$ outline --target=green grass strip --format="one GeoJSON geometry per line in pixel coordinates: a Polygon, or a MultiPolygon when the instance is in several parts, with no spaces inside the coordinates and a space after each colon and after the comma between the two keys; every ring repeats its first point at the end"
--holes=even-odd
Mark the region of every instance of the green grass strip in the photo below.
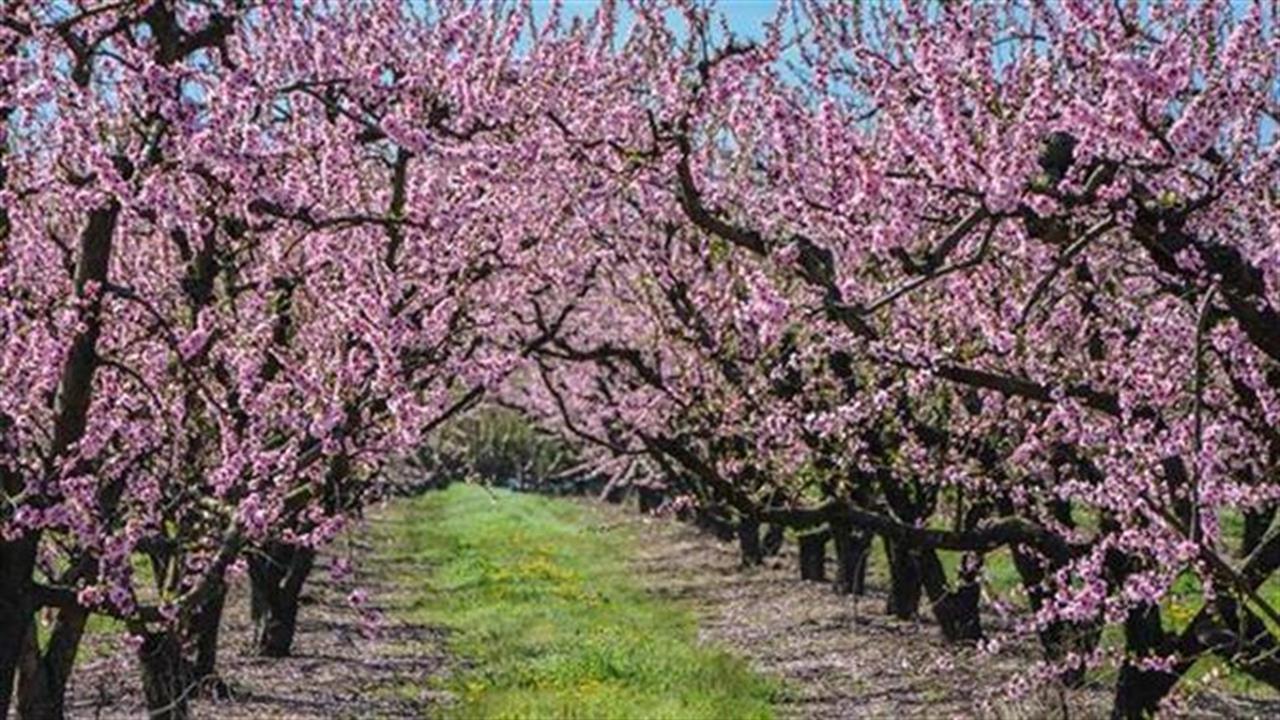
{"type": "Polygon", "coordinates": [[[640,540],[629,527],[611,527],[602,513],[583,504],[461,485],[395,505],[390,523],[383,526],[380,546],[413,561],[400,566],[416,568],[413,577],[398,578],[398,586],[411,592],[410,619],[450,628],[450,649],[460,660],[460,668],[445,684],[459,699],[446,713],[456,718],[632,718],[681,720],[771,718],[770,698],[778,691],[778,684],[754,674],[742,659],[698,643],[695,617],[687,606],[649,594],[626,562],[640,540]]]}

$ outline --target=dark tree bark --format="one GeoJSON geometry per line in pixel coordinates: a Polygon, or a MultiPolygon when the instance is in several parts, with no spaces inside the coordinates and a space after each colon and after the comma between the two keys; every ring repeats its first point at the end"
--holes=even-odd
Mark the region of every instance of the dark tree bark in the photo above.
{"type": "Polygon", "coordinates": [[[983,636],[979,612],[980,586],[976,583],[965,583],[946,593],[937,600],[933,601],[933,611],[946,639],[950,642],[959,643],[970,643],[980,641],[983,636]]]}
{"type": "Polygon", "coordinates": [[[7,717],[14,692],[19,662],[25,644],[21,641],[33,631],[34,602],[32,596],[32,582],[36,553],[36,536],[28,535],[12,541],[0,543],[0,718],[7,717]]]}
{"type": "Polygon", "coordinates": [[[836,593],[841,595],[850,594],[861,596],[865,594],[866,587],[865,580],[867,567],[872,539],[871,535],[853,530],[852,525],[842,520],[835,520],[829,525],[834,544],[837,565],[833,588],[836,593]]]}
{"type": "MultiPolygon", "coordinates": [[[[1219,626],[1204,635],[1213,640],[1215,652],[1221,657],[1231,658],[1234,666],[1274,689],[1280,690],[1280,645],[1266,623],[1246,605],[1242,605],[1229,595],[1220,595],[1215,602],[1219,617],[1219,626]]],[[[1190,667],[1190,663],[1185,663],[1175,669],[1181,676],[1190,667]]]]}
{"type": "Polygon", "coordinates": [[[725,518],[722,513],[715,508],[707,508],[699,507],[696,511],[694,524],[700,529],[707,532],[723,542],[736,538],[736,529],[733,523],[725,518]]]}
{"type": "Polygon", "coordinates": [[[1130,610],[1124,625],[1126,645],[1126,657],[1117,681],[1112,714],[1113,720],[1141,720],[1154,717],[1161,701],[1167,696],[1179,679],[1180,674],[1154,669],[1140,668],[1136,661],[1149,656],[1167,654],[1171,649],[1168,636],[1163,629],[1158,607],[1149,605],[1130,610]]]}
{"type": "Polygon", "coordinates": [[[643,514],[651,513],[659,509],[662,505],[665,499],[665,492],[660,488],[643,485],[637,487],[638,497],[638,504],[639,512],[643,514]]]}
{"type": "Polygon", "coordinates": [[[801,579],[806,581],[821,582],[826,582],[825,566],[826,562],[827,543],[831,532],[824,530],[801,534],[798,541],[799,545],[799,567],[801,579]]]}
{"type": "Polygon", "coordinates": [[[744,517],[739,520],[737,527],[737,532],[742,565],[746,567],[757,566],[763,563],[764,554],[760,536],[760,521],[748,517],[744,517]]]}
{"type": "Polygon", "coordinates": [[[934,616],[948,642],[959,643],[971,643],[980,640],[983,636],[979,611],[980,589],[978,582],[980,562],[975,558],[966,555],[966,561],[962,563],[954,588],[949,584],[936,551],[929,549],[921,549],[918,556],[922,572],[923,584],[929,596],[934,616]]]}
{"type": "Polygon", "coordinates": [[[890,573],[890,585],[886,605],[886,612],[900,619],[913,619],[917,616],[923,593],[922,581],[923,577],[919,557],[907,543],[885,539],[885,543],[890,573]]]}
{"type": "Polygon", "coordinates": [[[608,487],[602,496],[603,500],[611,504],[621,504],[625,499],[630,486],[620,483],[608,487]]]}
{"type": "Polygon", "coordinates": [[[138,651],[142,674],[144,695],[150,720],[185,720],[190,716],[188,701],[192,688],[189,668],[185,667],[180,637],[171,632],[145,633],[138,651]]]}
{"type": "Polygon", "coordinates": [[[194,661],[191,666],[191,680],[197,684],[199,694],[216,699],[224,699],[229,696],[229,689],[217,674],[217,657],[220,629],[227,591],[225,583],[220,581],[210,597],[193,619],[192,633],[194,641],[194,661]]]}
{"type": "MultiPolygon", "coordinates": [[[[35,537],[23,536],[10,540],[0,539],[0,718],[7,718],[15,684],[16,674],[22,644],[16,640],[25,637],[31,624],[34,609],[31,597],[31,583],[36,551],[35,537]]],[[[4,463],[0,463],[0,499],[5,500],[23,491],[22,478],[4,463]]],[[[9,437],[13,423],[12,418],[0,412],[0,452],[7,453],[16,450],[9,437]]],[[[0,204],[0,246],[7,245],[11,230],[8,205],[0,204]]],[[[7,146],[0,143],[0,190],[6,189],[8,180],[7,146]]],[[[0,49],[1,57],[6,59],[17,56],[20,42],[16,33],[0,49]]],[[[0,128],[5,127],[15,108],[7,103],[0,103],[0,128]]]]}
{"type": "Polygon", "coordinates": [[[1244,526],[1240,552],[1240,557],[1248,557],[1259,545],[1270,527],[1276,515],[1277,509],[1274,504],[1257,510],[1252,510],[1244,512],[1244,526]]]}
{"type": "Polygon", "coordinates": [[[1227,595],[1220,595],[1212,605],[1204,607],[1184,630],[1177,636],[1164,632],[1158,607],[1150,606],[1131,611],[1125,623],[1126,663],[1121,668],[1112,709],[1112,718],[1120,719],[1152,717],[1162,701],[1199,658],[1210,652],[1229,659],[1233,666],[1275,689],[1280,689],[1280,647],[1262,619],[1227,595]],[[1151,655],[1174,656],[1181,658],[1168,670],[1143,670],[1131,661],[1151,655]]]}
{"type": "MultiPolygon", "coordinates": [[[[920,602],[923,596],[926,569],[924,551],[934,553],[932,559],[936,564],[936,548],[929,548],[908,538],[884,536],[885,549],[889,567],[889,590],[886,602],[886,612],[900,619],[913,619],[918,616],[920,602]]],[[[881,470],[876,473],[885,500],[894,515],[901,523],[917,527],[924,525],[935,509],[937,500],[936,490],[924,486],[920,479],[912,477],[895,478],[887,471],[881,470]]]]}
{"type": "Polygon", "coordinates": [[[89,614],[87,610],[78,606],[60,609],[44,649],[39,646],[34,622],[30,625],[23,643],[23,651],[18,680],[18,716],[24,720],[60,720],[65,717],[65,695],[68,682],[74,667],[75,659],[89,614]]]}
{"type": "Polygon", "coordinates": [[[309,548],[273,542],[259,552],[250,555],[249,564],[251,595],[251,612],[254,623],[254,649],[262,657],[286,657],[291,654],[296,627],[301,590],[314,564],[315,552],[309,548]]]}

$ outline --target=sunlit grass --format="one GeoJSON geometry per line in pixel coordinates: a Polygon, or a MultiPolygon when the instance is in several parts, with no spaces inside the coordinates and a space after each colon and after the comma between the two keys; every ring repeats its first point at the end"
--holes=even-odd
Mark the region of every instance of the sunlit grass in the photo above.
{"type": "Polygon", "coordinates": [[[602,518],[583,505],[456,484],[452,488],[397,505],[381,539],[398,555],[410,555],[423,574],[399,579],[402,588],[410,588],[412,619],[450,628],[450,648],[463,662],[446,684],[460,700],[448,713],[459,718],[768,718],[776,684],[754,675],[742,660],[698,643],[695,617],[688,608],[650,595],[625,564],[638,539],[631,530],[601,526],[602,518]]]}

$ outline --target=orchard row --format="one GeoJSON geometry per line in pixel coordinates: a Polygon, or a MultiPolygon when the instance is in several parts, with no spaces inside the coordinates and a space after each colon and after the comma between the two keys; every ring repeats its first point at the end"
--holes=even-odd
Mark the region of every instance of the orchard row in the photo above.
{"type": "Polygon", "coordinates": [[[1210,655],[1280,688],[1280,616],[1261,590],[1280,567],[1280,277],[1280,35],[1273,7],[1217,1],[1148,3],[787,3],[750,38],[734,37],[716,10],[689,1],[606,3],[586,17],[469,2],[15,2],[0,18],[0,705],[26,718],[58,717],[90,614],[115,616],[134,645],[154,716],[186,717],[188,697],[215,673],[217,631],[228,578],[248,573],[261,654],[288,655],[301,592],[316,553],[383,493],[385,471],[451,418],[488,399],[514,405],[589,448],[599,468],[660,478],[667,504],[738,532],[748,561],[758,558],[760,525],[799,532],[810,575],[833,539],[843,586],[853,588],[872,537],[886,541],[893,612],[914,616],[924,594],[949,640],[983,638],[980,584],[988,555],[1011,553],[1027,603],[1013,632],[1038,636],[1045,659],[1025,677],[1072,685],[1091,668],[1117,664],[1116,716],[1154,712],[1200,658],[1210,655]],[[1199,594],[1190,622],[1165,618],[1176,585],[1199,594]],[[957,573],[943,571],[942,552],[964,553],[957,573]],[[1120,627],[1123,648],[1101,642],[1106,627],[1120,627]]]}

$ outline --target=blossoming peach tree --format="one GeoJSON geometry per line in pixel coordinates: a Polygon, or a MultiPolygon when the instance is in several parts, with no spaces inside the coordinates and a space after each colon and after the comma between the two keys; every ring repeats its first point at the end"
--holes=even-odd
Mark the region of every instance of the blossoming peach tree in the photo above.
{"type": "Polygon", "coordinates": [[[909,5],[900,9],[801,3],[750,43],[715,38],[713,17],[685,6],[683,35],[652,14],[633,31],[634,57],[608,80],[635,99],[629,122],[580,116],[559,123],[572,149],[619,183],[621,219],[592,228],[617,248],[602,297],[626,304],[624,323],[583,302],[590,321],[540,353],[559,364],[589,364],[596,379],[548,382],[557,410],[585,409],[680,469],[681,479],[748,520],[859,528],[889,539],[895,606],[911,613],[922,582],[945,631],[958,639],[977,636],[975,571],[985,553],[1009,547],[1032,606],[1023,626],[1046,644],[1045,676],[1075,682],[1087,666],[1118,660],[1117,716],[1151,713],[1197,659],[1211,652],[1271,684],[1277,612],[1257,590],[1276,569],[1276,413],[1280,316],[1276,314],[1278,48],[1272,9],[1211,2],[1140,5],[1044,4],[909,5]],[[1195,617],[1179,624],[1163,616],[1178,584],[1196,587],[1195,617]],[[939,576],[938,549],[969,553],[958,578],[939,576]],[[1123,651],[1098,644],[1107,624],[1123,626],[1123,651]],[[942,530],[941,499],[954,511],[942,530]]]}
{"type": "Polygon", "coordinates": [[[502,58],[510,57],[521,17],[447,4],[426,15],[399,5],[323,8],[158,2],[104,6],[46,3],[6,7],[4,78],[3,376],[3,623],[0,697],[9,704],[17,667],[17,708],[23,717],[61,717],[64,689],[90,612],[119,617],[139,651],[148,703],[156,715],[182,716],[192,687],[212,670],[225,573],[248,565],[262,654],[288,654],[301,589],[315,549],[341,530],[373,495],[384,461],[412,448],[431,427],[471,405],[509,371],[493,320],[517,286],[505,259],[516,236],[504,227],[499,186],[482,183],[505,159],[484,136],[515,130],[524,104],[502,58]],[[36,632],[32,613],[43,606],[55,611],[48,637],[36,632]]]}
{"type": "Polygon", "coordinates": [[[1197,659],[1210,653],[1275,686],[1277,612],[1258,591],[1280,566],[1276,516],[1280,363],[1279,44],[1274,8],[1226,2],[897,4],[785,3],[755,39],[734,38],[700,2],[606,3],[583,19],[465,3],[10,3],[0,23],[0,420],[0,637],[0,704],[16,695],[22,717],[57,717],[89,613],[120,617],[137,647],[151,709],[180,718],[190,689],[212,674],[226,573],[248,570],[261,653],[288,654],[301,591],[317,550],[377,496],[380,471],[441,422],[494,392],[599,451],[601,461],[662,468],[670,501],[731,522],[749,562],[759,558],[761,523],[835,545],[841,590],[857,588],[871,537],[889,551],[891,612],[910,618],[925,598],[949,639],[968,642],[991,636],[981,621],[982,564],[996,550],[1011,554],[1028,602],[1015,631],[1039,637],[1046,660],[1029,678],[1078,683],[1087,668],[1117,662],[1116,716],[1153,713],[1197,659]],[[1191,621],[1165,618],[1171,599],[1193,587],[1191,621]],[[48,637],[34,631],[39,607],[55,609],[48,637]],[[1122,627],[1122,649],[1100,642],[1106,625],[1122,627]],[[958,572],[944,571],[943,553],[962,554],[958,572]]]}

